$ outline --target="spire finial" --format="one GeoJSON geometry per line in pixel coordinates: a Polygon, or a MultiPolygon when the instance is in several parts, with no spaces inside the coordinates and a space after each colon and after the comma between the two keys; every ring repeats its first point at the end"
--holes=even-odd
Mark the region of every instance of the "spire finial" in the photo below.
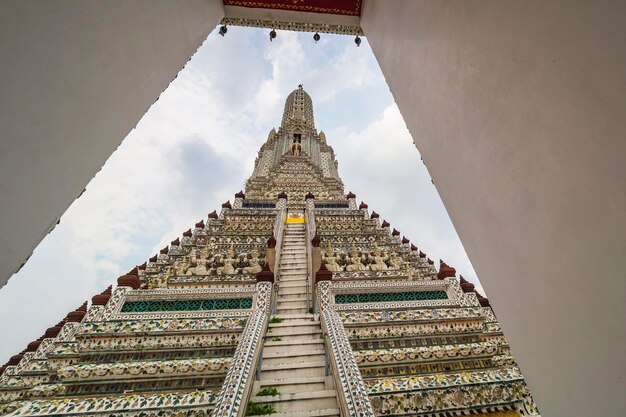
{"type": "Polygon", "coordinates": [[[303,89],[303,85],[299,84],[297,89],[293,90],[288,96],[285,102],[284,111],[281,126],[283,130],[293,131],[299,134],[306,132],[307,129],[315,129],[313,111],[313,106],[311,98],[307,92],[303,89]]]}

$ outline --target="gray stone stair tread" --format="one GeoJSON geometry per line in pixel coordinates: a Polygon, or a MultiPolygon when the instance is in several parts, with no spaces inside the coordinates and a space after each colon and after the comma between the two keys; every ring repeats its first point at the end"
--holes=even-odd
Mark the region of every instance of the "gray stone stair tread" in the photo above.
{"type": "Polygon", "coordinates": [[[277,310],[287,310],[300,309],[304,309],[305,311],[289,313],[287,314],[304,313],[308,313],[308,309],[305,302],[301,306],[287,305],[278,305],[276,309],[277,310]]]}
{"type": "Polygon", "coordinates": [[[283,394],[276,396],[270,396],[252,397],[250,401],[259,402],[267,402],[290,401],[311,399],[322,398],[336,398],[336,394],[335,390],[324,390],[322,391],[317,391],[294,393],[289,393],[283,394]]]}
{"type": "Polygon", "coordinates": [[[307,275],[306,269],[301,270],[303,271],[291,270],[285,271],[281,271],[280,275],[283,276],[291,276],[289,277],[298,276],[302,276],[304,281],[305,279],[306,281],[306,273],[307,275]]]}
{"type": "Polygon", "coordinates": [[[306,287],[306,285],[307,285],[305,280],[301,280],[303,281],[301,283],[297,281],[288,281],[281,284],[284,288],[289,288],[306,287]],[[289,285],[285,285],[288,283],[289,283],[289,285]]]}
{"type": "Polygon", "coordinates": [[[280,323],[269,323],[269,328],[285,328],[292,327],[315,326],[319,327],[319,322],[312,320],[309,318],[302,318],[300,319],[283,319],[284,321],[280,323]]]}
{"type": "MultiPolygon", "coordinates": [[[[285,412],[278,412],[271,415],[273,417],[319,417],[336,416],[340,416],[340,412],[339,409],[315,409],[313,410],[305,410],[285,412]]],[[[270,415],[259,416],[260,417],[269,417],[270,415]]]]}
{"type": "Polygon", "coordinates": [[[279,282],[283,283],[294,282],[302,282],[306,283],[306,278],[303,278],[304,274],[301,274],[301,276],[295,275],[291,275],[282,276],[279,282]]]}
{"type": "Polygon", "coordinates": [[[282,303],[288,304],[287,303],[291,304],[296,302],[299,303],[305,302],[306,304],[306,297],[303,297],[299,298],[284,298],[276,301],[280,304],[279,305],[282,303]]]}
{"type": "Polygon", "coordinates": [[[320,355],[324,353],[324,349],[317,349],[313,350],[300,350],[289,352],[281,352],[273,353],[263,352],[263,359],[277,359],[290,357],[307,356],[313,356],[320,355]]]}
{"type": "Polygon", "coordinates": [[[318,361],[314,361],[291,363],[284,363],[271,364],[263,363],[262,368],[262,372],[268,371],[281,370],[297,369],[308,368],[322,368],[326,365],[322,359],[318,361]]]}
{"type": "Polygon", "coordinates": [[[321,376],[315,376],[313,377],[297,377],[291,378],[273,379],[269,379],[260,381],[260,384],[262,387],[267,386],[292,385],[303,384],[324,383],[326,378],[327,377],[321,376]]]}
{"type": "Polygon", "coordinates": [[[301,318],[308,319],[309,319],[315,316],[314,315],[309,313],[304,313],[300,314],[277,314],[276,316],[278,317],[286,320],[291,319],[303,319],[301,318]]]}
{"type": "Polygon", "coordinates": [[[313,345],[323,345],[324,341],[322,339],[296,340],[290,340],[272,341],[269,335],[268,337],[270,339],[265,342],[265,346],[272,347],[290,346],[313,345]]]}

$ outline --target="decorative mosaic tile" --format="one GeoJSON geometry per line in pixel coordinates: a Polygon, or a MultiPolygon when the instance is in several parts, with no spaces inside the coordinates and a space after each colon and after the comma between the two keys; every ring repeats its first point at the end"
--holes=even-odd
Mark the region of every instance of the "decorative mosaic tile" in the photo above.
{"type": "Polygon", "coordinates": [[[445,322],[431,323],[429,324],[415,323],[403,325],[387,324],[386,325],[362,327],[346,327],[346,333],[351,340],[380,338],[401,337],[406,337],[463,333],[477,333],[481,332],[483,328],[483,324],[482,320],[463,320],[465,321],[445,322]]]}
{"type": "Polygon", "coordinates": [[[369,380],[365,383],[369,393],[378,393],[410,391],[448,387],[471,384],[482,384],[498,382],[518,381],[522,381],[523,377],[518,367],[507,368],[484,371],[469,372],[435,375],[412,376],[406,377],[375,380],[369,380]]]}
{"type": "Polygon", "coordinates": [[[322,315],[323,321],[328,337],[330,355],[333,361],[336,374],[336,378],[339,382],[348,412],[350,416],[369,417],[374,417],[374,411],[368,397],[364,383],[357,365],[352,354],[351,347],[343,329],[343,327],[336,312],[329,310],[323,310],[322,315]]]}
{"type": "Polygon", "coordinates": [[[77,336],[83,337],[92,335],[115,334],[127,334],[151,332],[161,332],[166,331],[173,332],[233,330],[241,330],[245,324],[246,319],[238,318],[227,318],[183,319],[139,320],[108,321],[83,323],[77,336]]]}
{"type": "Polygon", "coordinates": [[[480,385],[466,386],[456,389],[436,389],[428,391],[406,392],[388,394],[374,395],[371,400],[377,416],[392,415],[408,415],[413,416],[417,414],[434,413],[439,416],[448,411],[457,411],[465,414],[469,409],[478,412],[485,409],[493,410],[499,407],[515,408],[522,405],[525,397],[529,395],[528,389],[522,380],[517,381],[480,385]]]}
{"type": "Polygon", "coordinates": [[[185,393],[171,393],[142,395],[136,394],[116,396],[95,397],[85,398],[24,401],[14,405],[20,407],[6,416],[32,416],[65,414],[80,415],[90,415],[102,413],[107,413],[111,416],[116,416],[115,412],[140,410],[145,413],[153,409],[161,409],[162,415],[172,415],[177,410],[201,406],[205,407],[212,406],[215,400],[215,394],[210,391],[192,391],[185,393]]]}
{"type": "Polygon", "coordinates": [[[366,350],[355,351],[354,356],[357,364],[379,364],[391,362],[417,361],[475,356],[491,356],[497,352],[497,345],[487,342],[474,343],[438,346],[434,346],[411,348],[405,348],[366,350]]]}
{"type": "Polygon", "coordinates": [[[361,324],[372,324],[389,322],[395,324],[401,322],[412,322],[437,320],[478,319],[482,318],[482,312],[480,308],[476,307],[471,307],[467,308],[447,308],[417,309],[394,311],[383,310],[379,311],[362,311],[338,312],[344,325],[361,324]]]}
{"type": "Polygon", "coordinates": [[[436,300],[448,299],[446,291],[415,291],[413,292],[395,292],[373,293],[351,293],[335,294],[335,304],[371,303],[386,302],[413,301],[436,300]]]}
{"type": "Polygon", "coordinates": [[[139,376],[144,377],[157,375],[161,377],[179,375],[184,375],[203,374],[207,375],[225,373],[231,362],[231,358],[211,358],[209,359],[192,359],[161,361],[145,361],[102,363],[78,364],[63,368],[58,371],[59,378],[64,381],[111,378],[130,378],[139,376]]]}
{"type": "Polygon", "coordinates": [[[149,312],[156,312],[173,311],[177,312],[184,311],[213,310],[231,310],[248,309],[252,307],[252,298],[230,298],[228,299],[204,299],[182,300],[164,300],[142,301],[126,301],[121,308],[121,312],[125,313],[136,312],[140,313],[149,312]]]}
{"type": "Polygon", "coordinates": [[[78,340],[76,346],[67,346],[67,348],[77,352],[93,352],[114,350],[155,349],[169,349],[203,347],[220,346],[230,345],[238,343],[240,336],[239,331],[231,333],[203,334],[188,334],[185,332],[175,335],[163,335],[156,333],[151,336],[137,336],[120,338],[118,337],[102,337],[82,339],[78,340]]]}

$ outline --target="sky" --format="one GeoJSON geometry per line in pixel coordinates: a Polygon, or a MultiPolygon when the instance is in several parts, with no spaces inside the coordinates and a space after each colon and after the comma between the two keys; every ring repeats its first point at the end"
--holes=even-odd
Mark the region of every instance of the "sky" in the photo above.
{"type": "Polygon", "coordinates": [[[315,44],[310,33],[278,32],[277,38],[270,43],[267,30],[231,27],[223,38],[214,31],[87,186],[82,196],[73,203],[61,218],[60,223],[40,244],[26,264],[0,291],[0,365],[24,348],[72,310],[116,281],[117,277],[143,262],[196,223],[244,188],[245,181],[251,173],[257,152],[273,127],[279,128],[286,96],[301,83],[312,98],[316,128],[325,132],[328,144],[334,148],[345,190],[355,192],[358,202],[364,201],[437,263],[440,258],[457,269],[457,273],[478,285],[476,275],[407,129],[366,39],[357,48],[352,37],[322,34],[319,42],[315,44]]]}

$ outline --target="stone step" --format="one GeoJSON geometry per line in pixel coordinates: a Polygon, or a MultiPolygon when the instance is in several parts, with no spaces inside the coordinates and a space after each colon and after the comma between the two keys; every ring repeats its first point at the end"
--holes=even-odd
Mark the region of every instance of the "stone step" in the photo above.
{"type": "Polygon", "coordinates": [[[306,377],[304,378],[269,379],[267,380],[259,381],[259,389],[270,386],[276,388],[281,395],[289,393],[304,392],[321,391],[325,389],[325,377],[306,377]]]}
{"type": "Polygon", "coordinates": [[[281,268],[280,275],[283,277],[287,277],[291,278],[300,276],[303,278],[301,279],[306,279],[307,274],[307,270],[305,269],[288,269],[286,270],[281,268]]]}
{"type": "Polygon", "coordinates": [[[307,275],[307,268],[301,268],[303,267],[295,268],[289,268],[283,269],[281,265],[280,272],[281,274],[286,275],[292,275],[290,276],[297,275],[303,275],[301,274],[307,275]]]}
{"type": "Polygon", "coordinates": [[[306,265],[307,263],[307,257],[305,253],[291,253],[287,254],[283,254],[282,258],[281,259],[281,263],[302,263],[306,265]]]}
{"type": "Polygon", "coordinates": [[[278,287],[278,294],[294,294],[299,292],[306,295],[306,281],[304,278],[300,284],[301,285],[292,285],[295,281],[283,281],[283,284],[278,287]]]}
{"type": "Polygon", "coordinates": [[[283,259],[280,264],[282,272],[283,271],[294,271],[292,270],[306,271],[307,269],[307,263],[304,261],[291,261],[285,260],[283,259]]]}
{"type": "Polygon", "coordinates": [[[279,360],[274,363],[290,363],[294,362],[289,358],[297,358],[296,362],[313,362],[323,360],[324,353],[323,346],[321,347],[314,346],[310,349],[302,349],[286,351],[263,351],[263,363],[266,363],[265,359],[270,359],[279,360]],[[316,357],[310,360],[302,360],[311,357],[316,357]],[[280,362],[280,360],[285,360],[285,362],[280,362]],[[321,358],[317,357],[321,355],[321,358]]]}
{"type": "MultiPolygon", "coordinates": [[[[323,333],[318,322],[310,321],[306,324],[294,325],[288,326],[268,327],[267,336],[279,336],[283,337],[290,336],[296,336],[307,335],[312,338],[323,333]]],[[[281,323],[269,323],[272,324],[284,324],[285,322],[281,323]]]]}
{"type": "Polygon", "coordinates": [[[324,390],[322,391],[303,392],[290,394],[283,394],[278,396],[252,397],[250,401],[261,403],[271,404],[275,407],[276,411],[281,413],[299,411],[309,411],[319,409],[332,409],[337,408],[337,402],[335,390],[324,390]]]}
{"type": "Polygon", "coordinates": [[[294,308],[286,306],[286,307],[281,306],[277,306],[277,311],[278,315],[283,314],[303,314],[308,313],[308,309],[306,308],[294,308]]]}
{"type": "MultiPolygon", "coordinates": [[[[279,328],[291,328],[298,327],[316,325],[314,326],[320,327],[319,322],[313,320],[313,315],[309,315],[311,316],[306,318],[288,319],[283,319],[283,321],[279,323],[268,323],[268,329],[279,328]]],[[[271,317],[276,317],[275,315],[271,317]]]]}
{"type": "Polygon", "coordinates": [[[307,272],[305,271],[300,272],[296,271],[281,271],[280,274],[281,282],[283,278],[287,278],[290,280],[296,280],[300,279],[306,281],[307,272]]]}
{"type": "Polygon", "coordinates": [[[263,353],[274,354],[279,354],[290,353],[298,349],[315,350],[324,352],[324,348],[323,339],[299,340],[301,341],[288,340],[274,341],[270,338],[266,337],[263,353]]]}
{"type": "Polygon", "coordinates": [[[279,294],[282,289],[292,288],[301,288],[299,287],[305,288],[307,285],[306,279],[302,279],[304,280],[287,281],[287,282],[281,280],[280,288],[279,289],[279,294]]]}
{"type": "Polygon", "coordinates": [[[292,275],[285,275],[281,274],[281,276],[279,280],[281,283],[286,282],[302,282],[306,283],[307,282],[306,278],[306,274],[292,275]]]}
{"type": "Polygon", "coordinates": [[[293,270],[282,271],[282,269],[280,274],[284,276],[286,276],[284,275],[292,277],[295,276],[299,276],[304,275],[306,278],[307,273],[306,269],[302,269],[301,271],[293,270]]]}
{"type": "Polygon", "coordinates": [[[281,259],[281,265],[284,261],[285,264],[291,264],[300,263],[305,265],[306,267],[307,263],[307,258],[305,254],[288,254],[286,255],[284,254],[281,259]]]}
{"type": "Polygon", "coordinates": [[[302,288],[295,287],[297,288],[281,288],[276,299],[281,300],[301,298],[304,297],[306,300],[306,287],[300,287],[302,288]]]}
{"type": "Polygon", "coordinates": [[[307,263],[305,262],[282,261],[281,261],[280,266],[281,266],[281,270],[287,270],[288,272],[292,272],[298,270],[305,272],[307,271],[307,263]]]}
{"type": "Polygon", "coordinates": [[[296,377],[300,378],[307,377],[324,376],[325,372],[324,361],[294,363],[284,364],[268,364],[264,362],[262,365],[261,380],[272,379],[283,379],[296,377]]]}
{"type": "MultiPolygon", "coordinates": [[[[280,412],[271,414],[272,417],[340,417],[340,411],[337,407],[332,409],[324,409],[304,410],[298,411],[280,412]]],[[[262,415],[261,417],[268,417],[271,415],[262,415]]]]}
{"type": "Polygon", "coordinates": [[[309,321],[312,317],[316,317],[312,314],[306,313],[302,314],[276,314],[272,316],[277,316],[281,318],[286,320],[293,319],[309,319],[309,321]]]}
{"type": "Polygon", "coordinates": [[[277,301],[277,307],[301,308],[306,308],[306,298],[301,298],[303,299],[297,299],[293,300],[287,299],[282,299],[277,301]]]}
{"type": "Polygon", "coordinates": [[[268,366],[282,364],[293,364],[308,363],[315,362],[324,361],[324,351],[312,351],[312,353],[304,355],[305,354],[295,354],[291,355],[284,352],[272,354],[268,357],[263,359],[263,364],[268,366]]]}

